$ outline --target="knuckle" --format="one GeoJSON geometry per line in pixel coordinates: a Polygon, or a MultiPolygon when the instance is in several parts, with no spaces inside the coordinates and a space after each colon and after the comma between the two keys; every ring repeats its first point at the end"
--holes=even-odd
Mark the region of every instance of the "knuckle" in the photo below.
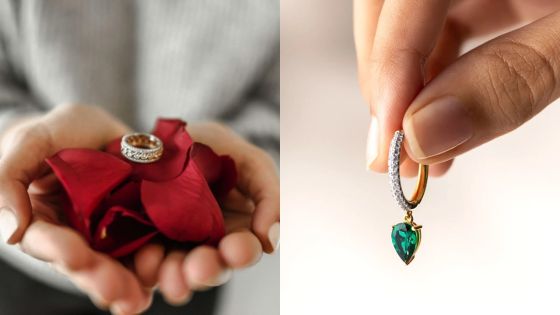
{"type": "Polygon", "coordinates": [[[528,120],[544,107],[549,101],[552,96],[551,84],[555,85],[556,76],[550,61],[534,47],[511,39],[505,39],[493,47],[482,49],[484,73],[486,73],[488,80],[482,87],[484,99],[488,101],[494,117],[498,117],[502,129],[508,131],[515,128],[528,120]]]}

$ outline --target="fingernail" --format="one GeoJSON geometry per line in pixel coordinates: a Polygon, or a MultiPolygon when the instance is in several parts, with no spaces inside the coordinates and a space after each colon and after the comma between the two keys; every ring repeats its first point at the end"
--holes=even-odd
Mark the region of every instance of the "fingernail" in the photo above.
{"type": "Polygon", "coordinates": [[[112,315],[119,315],[123,314],[123,313],[120,308],[121,307],[117,306],[114,305],[110,307],[110,311],[112,315]]]}
{"type": "Polygon", "coordinates": [[[4,242],[8,242],[13,235],[17,228],[17,220],[14,213],[10,208],[6,207],[2,207],[0,210],[0,237],[4,242]]]}
{"type": "Polygon", "coordinates": [[[219,286],[224,284],[230,280],[232,276],[232,271],[231,269],[227,269],[223,271],[222,272],[222,273],[209,284],[212,286],[219,286]]]}
{"type": "Polygon", "coordinates": [[[273,248],[273,252],[274,252],[278,249],[279,245],[280,237],[280,223],[276,222],[269,228],[268,235],[269,240],[273,248]]]}
{"type": "Polygon", "coordinates": [[[419,159],[423,159],[439,155],[455,148],[465,142],[473,136],[473,128],[471,120],[465,107],[459,99],[453,96],[448,96],[436,100],[412,114],[404,123],[404,130],[413,158],[419,159]]]}
{"type": "Polygon", "coordinates": [[[184,296],[171,300],[167,298],[166,297],[166,301],[170,304],[174,306],[182,306],[187,304],[191,301],[192,297],[192,292],[190,291],[188,291],[184,296]]]}
{"type": "Polygon", "coordinates": [[[100,297],[99,296],[91,295],[90,294],[90,298],[93,304],[98,308],[102,310],[107,310],[108,303],[100,297]]]}
{"type": "Polygon", "coordinates": [[[376,117],[372,116],[371,119],[367,138],[366,149],[366,169],[371,170],[372,163],[376,160],[378,153],[378,123],[376,117]]]}
{"type": "Polygon", "coordinates": [[[113,315],[122,315],[127,313],[123,311],[127,308],[125,306],[118,302],[115,303],[110,306],[110,310],[113,315]]]}

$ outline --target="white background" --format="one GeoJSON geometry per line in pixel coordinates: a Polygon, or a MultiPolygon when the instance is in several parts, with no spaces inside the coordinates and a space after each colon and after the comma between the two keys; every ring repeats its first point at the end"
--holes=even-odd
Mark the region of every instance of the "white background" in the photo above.
{"type": "Polygon", "coordinates": [[[234,272],[232,280],[225,286],[221,293],[219,307],[218,305],[217,315],[273,315],[280,314],[279,307],[279,292],[280,254],[278,253],[272,256],[265,254],[258,264],[245,270],[234,272]]]}
{"type": "Polygon", "coordinates": [[[390,240],[391,226],[402,220],[402,213],[391,199],[387,174],[374,174],[365,170],[365,141],[369,120],[367,107],[360,95],[356,78],[351,25],[351,1],[283,0],[281,5],[282,27],[282,154],[281,158],[282,212],[281,305],[283,314],[418,314],[524,313],[557,310],[560,275],[560,227],[560,165],[558,161],[560,150],[560,109],[557,104],[551,106],[523,127],[500,139],[485,145],[458,158],[447,176],[440,179],[430,179],[425,199],[415,213],[415,220],[423,226],[422,243],[412,264],[406,267],[395,253],[390,240]]]}

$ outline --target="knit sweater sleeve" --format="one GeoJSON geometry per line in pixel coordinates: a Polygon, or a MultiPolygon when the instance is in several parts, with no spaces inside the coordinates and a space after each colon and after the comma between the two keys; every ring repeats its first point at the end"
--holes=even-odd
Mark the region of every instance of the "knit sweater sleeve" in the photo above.
{"type": "Polygon", "coordinates": [[[13,2],[3,1],[0,4],[0,133],[8,126],[10,122],[22,116],[41,112],[41,107],[30,91],[28,84],[23,78],[23,70],[19,61],[23,58],[18,48],[17,41],[18,34],[16,24],[16,18],[14,13],[13,2]]]}
{"type": "Polygon", "coordinates": [[[245,137],[250,141],[268,152],[278,160],[280,149],[280,109],[279,58],[275,57],[273,62],[264,75],[257,83],[254,90],[250,92],[237,111],[229,117],[226,117],[226,122],[235,130],[245,137]]]}

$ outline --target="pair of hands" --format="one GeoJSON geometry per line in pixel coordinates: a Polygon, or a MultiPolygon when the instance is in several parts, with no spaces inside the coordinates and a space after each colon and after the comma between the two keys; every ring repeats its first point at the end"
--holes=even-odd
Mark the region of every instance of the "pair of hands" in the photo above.
{"type": "Polygon", "coordinates": [[[354,0],[354,31],[361,90],[370,107],[372,118],[367,147],[367,167],[378,172],[386,172],[389,144],[394,132],[402,128],[406,136],[405,152],[400,170],[403,176],[416,176],[418,162],[432,165],[430,173],[437,176],[446,173],[454,157],[506,133],[520,126],[560,96],[560,4],[556,1],[541,1],[439,0],[417,1],[354,0]],[[461,45],[468,39],[493,33],[523,23],[530,23],[493,39],[459,57],[461,45]]]}
{"type": "Polygon", "coordinates": [[[263,252],[272,253],[277,246],[279,235],[279,181],[274,162],[268,155],[221,125],[213,123],[188,125],[188,130],[194,140],[210,145],[217,154],[229,154],[236,162],[239,174],[238,185],[227,197],[223,204],[226,232],[218,247],[200,246],[188,252],[178,250],[168,251],[160,244],[147,244],[135,254],[131,265],[127,266],[104,254],[94,251],[76,231],[65,225],[57,198],[61,186],[44,160],[64,148],[73,148],[77,147],[99,149],[112,140],[130,131],[127,126],[99,108],[75,105],[58,107],[45,115],[23,119],[17,122],[2,135],[0,167],[0,233],[3,239],[12,245],[18,243],[22,251],[36,258],[48,262],[88,295],[97,306],[110,309],[114,314],[135,314],[147,309],[151,303],[153,289],[156,285],[170,304],[185,304],[194,290],[201,290],[226,283],[232,270],[250,266],[259,260],[263,252]]]}

